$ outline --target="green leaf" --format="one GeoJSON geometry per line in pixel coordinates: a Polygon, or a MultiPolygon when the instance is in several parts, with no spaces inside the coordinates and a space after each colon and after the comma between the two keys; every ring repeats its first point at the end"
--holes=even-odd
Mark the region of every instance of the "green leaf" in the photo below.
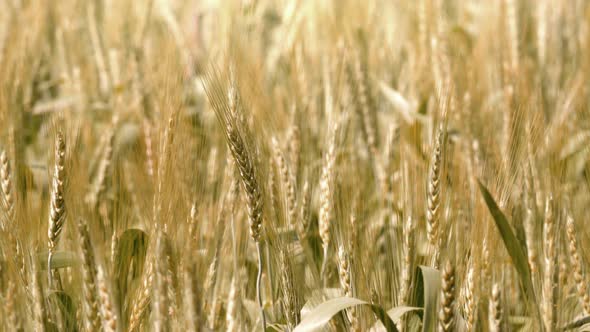
{"type": "Polygon", "coordinates": [[[588,316],[577,320],[563,327],[563,330],[570,330],[578,328],[586,327],[587,328],[586,324],[590,324],[590,316],[588,316]]]}
{"type": "MultiPolygon", "coordinates": [[[[391,309],[387,311],[388,316],[395,322],[397,321],[405,314],[412,311],[420,311],[423,309],[418,307],[403,306],[399,306],[391,309]]],[[[373,332],[379,332],[384,330],[384,328],[378,323],[377,323],[371,327],[370,331],[373,332]]]]}
{"type": "Polygon", "coordinates": [[[418,299],[418,306],[422,306],[424,310],[423,315],[423,326],[422,331],[426,332],[429,331],[435,331],[437,326],[438,318],[438,309],[439,296],[441,288],[441,276],[439,271],[433,268],[425,266],[418,266],[416,288],[418,299]]]}
{"type": "Polygon", "coordinates": [[[515,330],[518,329],[518,331],[530,331],[532,330],[533,322],[531,317],[525,316],[510,316],[508,319],[509,324],[514,327],[515,330]]]}
{"type": "Polygon", "coordinates": [[[76,307],[74,302],[68,294],[62,291],[54,291],[48,295],[49,303],[58,308],[62,315],[64,327],[66,331],[75,331],[77,321],[76,318],[76,307]]]}
{"type": "Polygon", "coordinates": [[[320,328],[330,320],[330,319],[341,311],[357,305],[365,305],[371,308],[385,327],[387,331],[398,331],[393,322],[386,312],[380,307],[359,299],[348,297],[341,297],[329,300],[315,307],[301,322],[294,330],[293,332],[298,332],[313,331],[320,328]]]}
{"type": "Polygon", "coordinates": [[[522,247],[514,233],[507,218],[500,209],[492,196],[486,187],[478,180],[479,187],[488,208],[492,216],[499,231],[505,246],[519,275],[521,284],[529,300],[529,304],[536,309],[536,313],[540,320],[540,314],[536,305],[534,290],[532,282],[530,269],[528,263],[527,257],[522,247]]]}
{"type": "Polygon", "coordinates": [[[123,302],[126,296],[130,284],[137,278],[141,276],[144,267],[147,250],[148,236],[144,231],[137,229],[127,229],[118,238],[116,247],[114,265],[115,280],[117,280],[117,285],[119,297],[117,303],[123,308],[123,302]]]}
{"type": "Polygon", "coordinates": [[[560,152],[559,158],[562,160],[567,158],[571,156],[588,147],[590,142],[590,131],[583,131],[572,136],[569,140],[563,147],[560,152]]]}
{"type": "MultiPolygon", "coordinates": [[[[80,259],[74,252],[68,251],[59,251],[54,253],[51,259],[51,268],[54,269],[68,267],[76,266],[80,263],[80,259]]],[[[37,254],[37,258],[43,270],[47,269],[48,252],[45,251],[37,254]]]]}
{"type": "Polygon", "coordinates": [[[260,309],[258,305],[255,301],[248,299],[243,299],[241,302],[248,316],[252,322],[257,322],[257,321],[260,317],[260,309]]]}
{"type": "Polygon", "coordinates": [[[395,321],[399,319],[405,314],[412,311],[419,311],[423,309],[418,307],[404,306],[398,306],[387,311],[388,316],[393,320],[395,321]]]}
{"type": "Polygon", "coordinates": [[[342,297],[345,295],[341,288],[325,288],[313,290],[311,294],[308,298],[306,302],[303,306],[301,310],[301,316],[303,320],[315,307],[324,302],[335,298],[342,297]]]}
{"type": "Polygon", "coordinates": [[[266,330],[268,332],[278,332],[289,331],[287,326],[283,324],[273,323],[275,324],[268,324],[266,330]]]}
{"type": "Polygon", "coordinates": [[[409,124],[413,124],[417,120],[424,124],[428,121],[428,117],[424,115],[417,112],[415,103],[409,101],[400,93],[388,85],[384,81],[377,80],[380,89],[382,93],[389,102],[393,106],[394,110],[398,112],[404,121],[409,124]]]}
{"type": "Polygon", "coordinates": [[[456,25],[452,27],[451,32],[451,36],[453,37],[453,41],[454,41],[459,45],[457,46],[462,46],[466,48],[466,50],[471,50],[473,46],[473,37],[471,33],[464,27],[460,25],[456,25]]]}

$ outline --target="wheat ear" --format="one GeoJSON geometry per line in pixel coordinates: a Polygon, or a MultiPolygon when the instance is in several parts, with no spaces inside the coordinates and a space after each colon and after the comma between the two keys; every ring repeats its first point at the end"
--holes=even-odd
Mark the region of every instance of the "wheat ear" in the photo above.
{"type": "Polygon", "coordinates": [[[505,11],[505,15],[508,45],[510,64],[511,69],[514,75],[518,71],[519,65],[518,34],[517,9],[517,5],[514,0],[503,0],[503,6],[505,11]]]}
{"type": "Polygon", "coordinates": [[[587,291],[587,288],[582,271],[582,262],[576,236],[575,230],[574,221],[572,217],[568,215],[567,218],[566,231],[568,239],[568,247],[570,255],[571,261],[572,259],[573,274],[580,302],[582,304],[585,315],[590,315],[590,298],[587,291]]]}
{"type": "Polygon", "coordinates": [[[139,328],[142,320],[142,316],[148,307],[150,303],[150,296],[153,283],[153,263],[150,261],[148,261],[145,270],[141,287],[138,292],[138,296],[135,300],[129,318],[128,331],[132,332],[139,328]]]}
{"type": "Polygon", "coordinates": [[[256,171],[255,162],[254,148],[248,145],[251,139],[250,135],[241,118],[244,112],[239,96],[238,89],[232,69],[230,69],[230,84],[227,92],[227,96],[224,96],[222,88],[217,85],[215,81],[209,82],[213,84],[206,89],[209,100],[222,126],[226,139],[228,145],[240,175],[246,196],[251,238],[256,242],[258,257],[257,296],[262,318],[263,331],[266,329],[266,317],[263,306],[261,288],[260,289],[262,274],[262,255],[261,240],[263,213],[263,203],[261,187],[256,171]]]}
{"type": "Polygon", "coordinates": [[[492,288],[491,296],[489,300],[489,328],[490,332],[498,332],[502,331],[502,313],[501,294],[499,284],[495,283],[492,288]]]}
{"type": "Polygon", "coordinates": [[[286,201],[287,205],[286,209],[288,213],[288,221],[291,226],[295,227],[297,219],[296,198],[294,180],[293,176],[285,159],[278,142],[276,138],[272,138],[272,143],[275,156],[275,160],[280,174],[280,179],[284,188],[286,192],[286,201]]]}
{"type": "Polygon", "coordinates": [[[544,222],[544,241],[545,245],[544,250],[544,256],[545,264],[543,286],[543,318],[547,330],[552,331],[555,329],[556,303],[556,286],[554,280],[554,275],[556,272],[556,265],[557,251],[556,242],[555,219],[553,208],[553,201],[552,197],[547,198],[544,222]]]}
{"type": "Polygon", "coordinates": [[[88,201],[93,209],[97,208],[100,199],[106,189],[106,182],[111,166],[113,151],[113,146],[115,134],[116,119],[114,119],[112,127],[109,130],[104,138],[105,142],[104,148],[92,186],[92,188],[88,195],[88,201]]]}
{"type": "Polygon", "coordinates": [[[170,303],[170,299],[168,295],[168,282],[167,278],[168,264],[165,238],[163,232],[159,231],[157,235],[156,244],[156,254],[154,257],[154,265],[155,269],[153,289],[152,310],[152,315],[154,331],[159,332],[170,330],[170,323],[168,317],[168,310],[170,303]]]}
{"type": "Polygon", "coordinates": [[[4,198],[5,207],[7,214],[7,218],[9,222],[14,222],[14,214],[15,208],[14,195],[12,187],[12,177],[10,163],[8,156],[6,151],[2,151],[0,155],[0,180],[1,188],[4,198]]]}
{"type": "Polygon", "coordinates": [[[309,212],[311,197],[311,192],[309,182],[305,180],[303,187],[301,197],[300,208],[300,212],[299,216],[300,218],[300,222],[296,228],[297,229],[300,242],[304,242],[307,237],[307,233],[309,224],[309,212]]]}
{"type": "Polygon", "coordinates": [[[354,74],[356,78],[358,93],[358,107],[360,107],[364,126],[367,137],[367,142],[371,153],[376,153],[378,146],[379,132],[378,127],[377,116],[375,103],[372,95],[371,86],[368,76],[368,70],[365,56],[359,52],[354,63],[354,74]]]}
{"type": "Polygon", "coordinates": [[[437,132],[431,159],[431,167],[428,178],[427,199],[426,221],[428,242],[431,248],[434,252],[430,253],[434,256],[438,251],[440,212],[440,186],[442,163],[442,149],[444,134],[442,124],[437,132]]]}
{"type": "Polygon", "coordinates": [[[336,138],[338,127],[337,123],[332,130],[328,150],[326,154],[320,180],[320,199],[319,224],[319,233],[324,253],[321,273],[322,277],[324,276],[326,265],[328,258],[328,253],[330,242],[330,226],[333,216],[333,207],[332,203],[334,170],[336,159],[336,138]]]}
{"type": "Polygon", "coordinates": [[[546,0],[540,0],[537,4],[537,9],[535,14],[536,24],[536,37],[537,55],[539,63],[542,65],[545,63],[547,44],[547,21],[548,5],[550,2],[546,0]]]}
{"type": "Polygon", "coordinates": [[[300,314],[299,314],[301,307],[300,299],[298,295],[295,283],[294,274],[291,261],[286,249],[281,249],[279,253],[280,255],[280,263],[281,269],[280,273],[281,283],[282,299],[284,311],[289,329],[291,330],[300,322],[300,314]]]}
{"type": "Polygon", "coordinates": [[[60,235],[63,229],[66,209],[63,196],[64,195],[65,171],[65,156],[66,144],[62,133],[58,132],[55,145],[55,160],[49,216],[48,241],[48,267],[49,283],[51,287],[51,280],[52,282],[51,271],[51,261],[55,248],[58,243],[60,235]]]}
{"type": "Polygon", "coordinates": [[[454,268],[449,261],[447,262],[443,270],[442,279],[441,302],[441,306],[439,314],[439,331],[444,332],[449,332],[454,330],[454,310],[453,312],[455,297],[455,275],[454,268]]]}
{"type": "MultiPolygon", "coordinates": [[[[350,257],[343,245],[340,245],[338,252],[338,262],[339,276],[341,287],[344,292],[345,296],[349,297],[353,297],[354,295],[351,279],[351,272],[350,257]]],[[[351,331],[358,331],[360,328],[356,310],[356,308],[351,308],[346,311],[351,324],[351,331]]]]}
{"type": "Polygon", "coordinates": [[[189,332],[200,332],[201,328],[201,319],[202,315],[201,308],[202,291],[201,285],[196,275],[196,269],[194,264],[185,267],[183,275],[184,277],[184,298],[185,316],[187,320],[187,328],[189,332]]]}
{"type": "Polygon", "coordinates": [[[46,320],[47,322],[47,314],[44,295],[38,266],[36,262],[35,256],[33,256],[31,260],[31,270],[30,270],[32,283],[31,288],[31,294],[33,317],[33,321],[34,331],[38,331],[43,332],[47,331],[46,320]]]}
{"type": "Polygon", "coordinates": [[[341,244],[338,251],[339,269],[340,284],[344,292],[345,296],[352,297],[352,291],[350,279],[349,261],[347,252],[341,244]]]}
{"type": "Polygon", "coordinates": [[[17,294],[16,284],[11,280],[9,280],[6,291],[5,300],[5,306],[6,320],[7,326],[11,327],[16,331],[22,331],[21,321],[17,315],[18,311],[16,298],[17,294]]]}
{"type": "Polygon", "coordinates": [[[410,291],[412,275],[412,271],[414,260],[415,249],[414,244],[414,233],[415,223],[412,218],[413,217],[408,217],[406,222],[404,223],[403,236],[403,255],[402,280],[402,286],[399,295],[398,304],[409,304],[410,291]]]}
{"type": "Polygon", "coordinates": [[[527,207],[525,212],[524,223],[528,263],[532,274],[535,275],[538,269],[536,262],[537,260],[537,254],[535,241],[535,220],[534,215],[532,209],[527,207]]]}
{"type": "Polygon", "coordinates": [[[292,176],[293,176],[295,183],[297,183],[301,156],[301,133],[298,125],[294,124],[289,132],[288,141],[288,157],[290,164],[289,164],[292,176]]]}
{"type": "Polygon", "coordinates": [[[154,168],[155,170],[154,162],[153,149],[152,130],[152,126],[147,118],[143,123],[144,139],[145,149],[146,165],[146,169],[149,176],[152,177],[155,175],[154,168]]]}
{"type": "Polygon", "coordinates": [[[526,243],[528,262],[531,270],[531,274],[535,275],[538,269],[537,262],[537,252],[535,243],[536,233],[536,223],[534,189],[533,177],[530,162],[525,165],[524,175],[525,198],[524,202],[525,204],[525,212],[524,223],[526,243]]]}
{"type": "Polygon", "coordinates": [[[234,276],[230,283],[230,288],[228,296],[226,311],[226,331],[231,332],[239,331],[240,327],[239,308],[240,294],[239,290],[238,279],[234,276]]]}
{"type": "Polygon", "coordinates": [[[118,320],[112,297],[111,288],[103,267],[99,265],[96,265],[97,271],[96,277],[97,281],[97,288],[99,296],[100,303],[99,307],[102,320],[103,331],[108,332],[118,332],[118,320]]]}
{"type": "Polygon", "coordinates": [[[84,312],[86,316],[85,322],[85,326],[88,331],[96,331],[100,329],[99,303],[98,296],[96,278],[96,264],[94,256],[94,250],[91,241],[88,226],[84,220],[80,219],[78,222],[78,233],[80,245],[82,265],[83,288],[84,298],[83,302],[84,308],[84,312]]]}
{"type": "Polygon", "coordinates": [[[468,268],[467,273],[465,293],[465,312],[466,316],[465,323],[467,331],[471,331],[473,329],[475,321],[475,317],[477,313],[477,302],[475,296],[476,296],[475,292],[476,290],[475,275],[476,269],[473,262],[468,268]]]}

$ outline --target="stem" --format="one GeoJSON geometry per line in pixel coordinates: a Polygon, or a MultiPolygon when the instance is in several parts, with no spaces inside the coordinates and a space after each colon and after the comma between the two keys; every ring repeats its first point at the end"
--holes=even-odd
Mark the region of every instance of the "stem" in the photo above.
{"type": "Polygon", "coordinates": [[[325,272],[327,264],[328,254],[328,247],[326,244],[324,247],[324,255],[321,268],[321,273],[320,271],[323,287],[326,287],[327,280],[325,278],[325,272]]]}
{"type": "Polygon", "coordinates": [[[52,287],[52,280],[51,267],[51,263],[53,254],[52,250],[49,250],[48,255],[47,267],[48,273],[48,283],[50,290],[52,287]]]}
{"type": "Polygon", "coordinates": [[[308,267],[309,265],[311,271],[314,278],[314,281],[319,284],[321,281],[321,277],[319,273],[318,268],[315,261],[314,260],[313,254],[305,240],[300,240],[301,245],[303,248],[305,254],[308,261],[308,267]]]}
{"type": "Polygon", "coordinates": [[[235,230],[235,220],[232,214],[230,227],[231,225],[232,245],[232,250],[234,258],[233,266],[235,275],[238,275],[238,261],[237,257],[238,257],[236,241],[235,230]]]}
{"type": "Polygon", "coordinates": [[[263,305],[262,298],[261,288],[262,268],[262,257],[261,244],[262,243],[258,242],[256,243],[258,255],[258,272],[256,285],[257,291],[257,295],[258,303],[260,308],[262,319],[262,323],[263,331],[266,331],[266,318],[263,305]]]}
{"type": "MultiPolygon", "coordinates": [[[[268,281],[270,285],[273,285],[273,273],[272,266],[270,262],[270,259],[266,259],[265,264],[266,262],[266,267],[267,271],[268,281]]],[[[265,252],[266,257],[270,257],[270,248],[268,245],[264,246],[265,252]]],[[[273,291],[271,291],[270,295],[270,299],[271,303],[275,303],[275,295],[273,291]]],[[[268,298],[267,301],[269,300],[268,298]]]]}

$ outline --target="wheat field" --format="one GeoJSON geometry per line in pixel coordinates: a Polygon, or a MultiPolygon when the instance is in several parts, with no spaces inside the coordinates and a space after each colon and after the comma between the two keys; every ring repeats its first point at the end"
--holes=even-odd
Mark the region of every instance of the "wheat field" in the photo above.
{"type": "Polygon", "coordinates": [[[0,4],[0,330],[5,331],[493,331],[590,331],[589,254],[588,210],[590,206],[590,2],[583,0],[305,0],[46,0],[4,0],[0,4]]]}

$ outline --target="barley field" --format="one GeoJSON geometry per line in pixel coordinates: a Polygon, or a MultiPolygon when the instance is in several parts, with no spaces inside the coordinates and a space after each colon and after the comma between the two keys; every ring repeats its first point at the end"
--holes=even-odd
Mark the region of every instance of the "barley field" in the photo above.
{"type": "Polygon", "coordinates": [[[590,233],[587,228],[590,199],[590,1],[583,0],[77,0],[5,0],[0,3],[0,331],[297,331],[541,331],[590,331],[590,233]]]}

